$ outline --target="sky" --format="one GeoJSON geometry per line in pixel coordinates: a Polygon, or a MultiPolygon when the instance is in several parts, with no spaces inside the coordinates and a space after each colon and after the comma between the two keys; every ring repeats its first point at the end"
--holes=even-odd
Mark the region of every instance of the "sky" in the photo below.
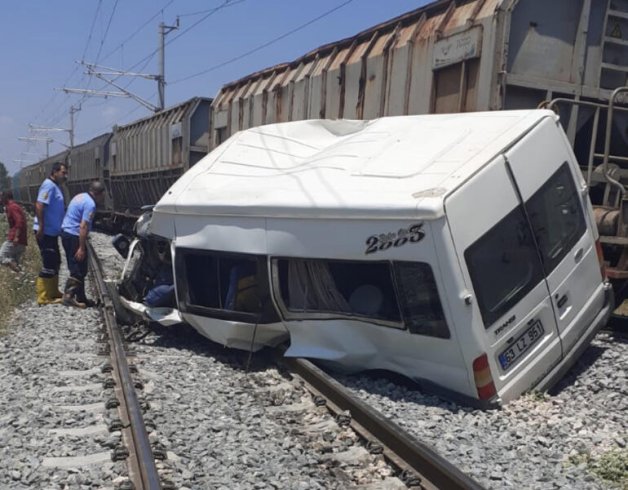
{"type": "MultiPolygon", "coordinates": [[[[48,149],[51,155],[63,151],[69,140],[70,108],[80,109],[74,113],[75,144],[80,144],[111,130],[113,125],[125,124],[151,114],[151,110],[130,98],[66,93],[63,88],[94,90],[98,92],[120,92],[116,88],[86,73],[86,64],[94,64],[109,69],[154,75],[158,73],[158,27],[160,22],[173,27],[179,17],[179,27],[166,35],[165,62],[165,106],[171,106],[195,96],[215,97],[222,85],[269,66],[292,60],[324,44],[351,36],[363,30],[426,4],[426,0],[50,0],[0,0],[0,16],[3,22],[0,31],[0,162],[4,163],[10,174],[46,156],[46,138],[53,138],[48,149]],[[43,131],[38,128],[55,128],[62,131],[43,131]],[[21,141],[20,136],[37,140],[21,141]]],[[[138,77],[122,76],[114,82],[152,104],[158,103],[156,81],[138,77]]]]}

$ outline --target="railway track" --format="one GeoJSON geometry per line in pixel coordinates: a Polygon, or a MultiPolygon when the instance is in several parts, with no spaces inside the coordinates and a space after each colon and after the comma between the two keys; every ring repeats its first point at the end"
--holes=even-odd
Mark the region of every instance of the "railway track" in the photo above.
{"type": "Polygon", "coordinates": [[[155,463],[155,458],[148,436],[142,413],[142,408],[135,390],[135,384],[120,333],[115,318],[113,304],[103,277],[102,266],[91,244],[89,244],[90,269],[101,305],[101,311],[106,330],[108,351],[111,359],[110,372],[115,388],[119,417],[119,423],[126,448],[117,448],[117,457],[126,458],[129,469],[129,478],[133,489],[138,490],[158,489],[162,487],[155,463]]]}
{"type": "MultiPolygon", "coordinates": [[[[486,488],[521,487],[526,480],[544,489],[552,484],[598,488],[615,488],[592,474],[592,466],[584,467],[579,458],[586,453],[591,464],[621,451],[623,422],[621,396],[624,389],[620,370],[626,344],[602,332],[599,338],[565,379],[557,393],[544,396],[527,396],[498,411],[476,411],[438,400],[387,380],[369,379],[363,375],[335,377],[353,395],[397,423],[413,443],[423,441],[486,488]],[[601,417],[606,421],[594,435],[585,429],[601,417]]],[[[223,442],[251,430],[246,419],[268,411],[280,425],[279,432],[272,435],[274,440],[310,432],[303,424],[322,425],[317,414],[313,422],[310,408],[304,419],[293,414],[303,404],[297,389],[290,387],[290,400],[280,401],[275,391],[286,383],[280,379],[273,380],[275,387],[265,387],[268,370],[274,360],[260,353],[253,356],[254,371],[248,372],[248,354],[218,346],[197,335],[192,329],[179,327],[155,332],[135,345],[139,353],[148,345],[166,346],[166,358],[159,361],[164,352],[152,349],[147,354],[151,360],[140,365],[143,379],[149,385],[170,377],[170,389],[160,386],[148,396],[156,411],[181,410],[177,416],[187,428],[165,430],[163,442],[169,453],[183,454],[201,432],[205,441],[220,440],[216,445],[226,454],[234,448],[224,448],[223,442]],[[242,396],[249,397],[244,411],[231,418],[231,428],[226,429],[225,415],[205,408],[209,402],[213,406],[239,404],[242,396]],[[182,359],[173,353],[186,351],[191,354],[182,359]],[[253,401],[246,393],[263,393],[253,401]],[[211,398],[198,396],[203,390],[212,394],[211,398]],[[224,367],[241,365],[234,371],[224,367]]],[[[474,480],[450,483],[422,468],[417,457],[409,464],[392,450],[384,437],[378,439],[367,423],[362,425],[358,411],[324,396],[326,407],[318,407],[323,412],[330,410],[340,425],[351,424],[350,430],[358,434],[366,451],[377,453],[408,486],[419,485],[427,488],[473,488],[474,480]]],[[[272,473],[285,465],[273,466],[270,460],[282,461],[280,456],[271,452],[261,472],[249,461],[248,441],[238,443],[237,455],[218,457],[213,450],[191,451],[195,456],[184,462],[195,478],[203,478],[207,455],[216,457],[214,471],[238,458],[237,466],[259,476],[258,483],[274,481],[272,473]]],[[[309,375],[299,374],[288,365],[286,370],[299,386],[304,386],[313,396],[307,394],[308,406],[324,403],[318,396],[324,391],[308,384],[309,375]]],[[[113,251],[107,252],[104,242],[98,246],[109,254],[106,269],[110,275],[120,257],[113,251]]],[[[316,441],[335,437],[338,442],[344,437],[336,428],[317,436],[316,441]]],[[[301,444],[300,450],[328,453],[333,449],[301,444]]],[[[226,479],[195,480],[197,488],[201,480],[215,486],[226,485],[226,479]]],[[[345,488],[342,483],[327,483],[322,488],[345,488]]],[[[164,419],[153,412],[159,427],[164,419]]],[[[285,488],[290,484],[278,482],[274,487],[285,488]]],[[[170,475],[181,487],[181,478],[170,475]]],[[[196,487],[188,480],[183,486],[196,487]]],[[[265,444],[271,438],[263,434],[265,444]]],[[[311,466],[302,472],[312,473],[311,466]]]]}
{"type": "Polygon", "coordinates": [[[460,470],[427,445],[418,440],[393,422],[349,392],[333,378],[307,360],[295,358],[283,358],[280,362],[288,367],[292,373],[303,379],[314,396],[325,397],[328,408],[338,417],[346,417],[347,422],[368,444],[370,448],[381,449],[387,460],[400,471],[403,480],[408,486],[429,489],[483,489],[481,485],[460,470]]]}
{"type": "MultiPolygon", "coordinates": [[[[288,368],[290,375],[303,381],[317,405],[325,404],[341,425],[347,424],[357,433],[372,454],[382,453],[407,487],[426,489],[479,489],[483,487],[427,446],[407,433],[393,422],[351,394],[330,376],[305,359],[282,359],[279,363],[288,368]]],[[[116,387],[123,438],[128,454],[129,477],[134,489],[160,489],[162,483],[155,464],[155,459],[142,416],[142,408],[135,390],[135,384],[126,355],[119,329],[116,323],[111,295],[104,281],[101,263],[92,247],[90,255],[90,266],[101,303],[108,336],[108,345],[112,360],[112,374],[116,387]]]]}

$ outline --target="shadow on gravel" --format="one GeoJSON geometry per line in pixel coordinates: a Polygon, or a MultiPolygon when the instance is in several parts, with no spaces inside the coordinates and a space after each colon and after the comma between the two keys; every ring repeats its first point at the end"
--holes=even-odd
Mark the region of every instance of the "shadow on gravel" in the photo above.
{"type": "Polygon", "coordinates": [[[548,391],[548,395],[555,396],[561,393],[561,391],[573,385],[573,383],[579,379],[597,360],[601,355],[605,352],[606,348],[594,345],[590,345],[574,365],[556,385],[552,389],[548,391]]]}

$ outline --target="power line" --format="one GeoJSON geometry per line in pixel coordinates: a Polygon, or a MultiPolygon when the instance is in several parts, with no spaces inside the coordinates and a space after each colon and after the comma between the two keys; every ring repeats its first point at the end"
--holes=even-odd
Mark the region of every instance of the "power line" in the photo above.
{"type": "Polygon", "coordinates": [[[117,51],[122,49],[123,46],[132,39],[138,34],[151,22],[157,17],[164,12],[163,11],[177,0],[171,0],[145,22],[137,29],[123,41],[119,45],[119,46],[114,49],[107,54],[103,59],[103,61],[107,59],[117,51]]]}
{"type": "MultiPolygon", "coordinates": [[[[104,59],[106,59],[124,46],[127,42],[133,38],[147,25],[158,16],[167,8],[177,0],[169,0],[165,5],[146,21],[120,44],[117,48],[108,53],[104,59]]],[[[95,25],[102,6],[102,0],[99,0],[92,22],[89,35],[82,56],[83,62],[86,54],[93,35],[95,25]]],[[[109,19],[106,31],[101,42],[97,58],[99,57],[107,35],[119,1],[117,0],[109,19]]],[[[65,99],[53,110],[51,116],[47,121],[51,121],[54,116],[52,114],[59,114],[63,107],[67,104],[70,97],[66,94],[65,99]]],[[[58,93],[54,91],[54,94],[39,113],[45,113],[57,98],[58,93]]],[[[76,65],[63,84],[65,87],[78,70],[80,65],[76,65]]],[[[61,113],[54,121],[53,125],[60,121],[65,116],[61,113]]],[[[79,99],[79,104],[86,100],[90,96],[84,95],[79,99]]],[[[145,66],[154,58],[155,52],[149,57],[145,66]]],[[[84,73],[80,80],[83,81],[85,78],[84,73]]],[[[91,83],[91,77],[88,82],[88,87],[91,83]]],[[[131,80],[127,87],[131,84],[135,80],[131,80]]],[[[107,87],[106,83],[103,88],[107,87]]]]}
{"type": "MultiPolygon", "coordinates": [[[[217,9],[213,8],[215,9],[210,9],[184,14],[178,14],[179,17],[185,17],[198,15],[210,12],[212,13],[217,9]]],[[[235,1],[229,2],[234,5],[238,3],[240,3],[246,0],[237,0],[239,1],[235,1]]]]}
{"type": "Polygon", "coordinates": [[[175,41],[197,26],[211,16],[217,12],[227,7],[235,5],[243,2],[247,0],[225,0],[223,3],[216,7],[208,10],[206,15],[194,23],[189,27],[183,30],[177,35],[170,39],[166,44],[168,45],[175,41]]]}
{"type": "Polygon", "coordinates": [[[102,5],[102,0],[99,0],[90,29],[90,30],[81,59],[83,62],[89,46],[89,45],[91,41],[96,21],[98,17],[100,9],[102,5]]]}
{"type": "Polygon", "coordinates": [[[186,81],[208,73],[240,60],[269,46],[297,32],[322,19],[330,15],[336,11],[354,1],[355,0],[346,0],[346,1],[303,24],[267,42],[242,54],[202,71],[169,83],[172,85],[186,81]]]}
{"type": "Polygon", "coordinates": [[[111,13],[105,32],[102,37],[98,52],[96,56],[96,59],[94,63],[98,63],[100,55],[110,28],[112,21],[116,11],[119,0],[116,0],[111,13]]]}

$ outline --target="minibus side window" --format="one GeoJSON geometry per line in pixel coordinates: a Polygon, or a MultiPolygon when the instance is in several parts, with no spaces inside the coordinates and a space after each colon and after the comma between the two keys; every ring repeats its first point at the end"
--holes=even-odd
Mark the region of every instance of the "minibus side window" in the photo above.
{"type": "Polygon", "coordinates": [[[401,318],[395,296],[390,265],[384,262],[361,262],[338,260],[306,259],[277,259],[277,263],[282,301],[288,311],[295,313],[326,314],[336,314],[344,316],[355,316],[379,319],[391,322],[400,322],[401,318]]]}
{"type": "Polygon", "coordinates": [[[275,259],[281,300],[289,318],[328,318],[338,316],[359,317],[382,321],[391,326],[406,327],[411,333],[441,338],[450,338],[450,332],[445,320],[432,269],[428,264],[415,262],[385,262],[309,259],[275,259]]]}
{"type": "Polygon", "coordinates": [[[544,278],[540,261],[528,222],[521,206],[517,207],[469,247],[464,254],[485,326],[487,329],[509,310],[544,278]]]}
{"type": "Polygon", "coordinates": [[[541,254],[546,275],[549,275],[575,245],[586,230],[586,225],[580,200],[574,181],[567,162],[565,162],[535,194],[526,202],[526,208],[541,254]]]}
{"type": "Polygon", "coordinates": [[[199,251],[178,248],[176,254],[178,274],[177,280],[182,310],[211,317],[248,321],[267,320],[278,320],[270,299],[268,277],[265,258],[261,256],[199,251]]]}
{"type": "Polygon", "coordinates": [[[431,268],[427,263],[409,262],[394,262],[395,278],[398,290],[398,296],[399,304],[405,324],[411,333],[442,338],[450,338],[450,332],[445,320],[434,276],[431,268]]]}

